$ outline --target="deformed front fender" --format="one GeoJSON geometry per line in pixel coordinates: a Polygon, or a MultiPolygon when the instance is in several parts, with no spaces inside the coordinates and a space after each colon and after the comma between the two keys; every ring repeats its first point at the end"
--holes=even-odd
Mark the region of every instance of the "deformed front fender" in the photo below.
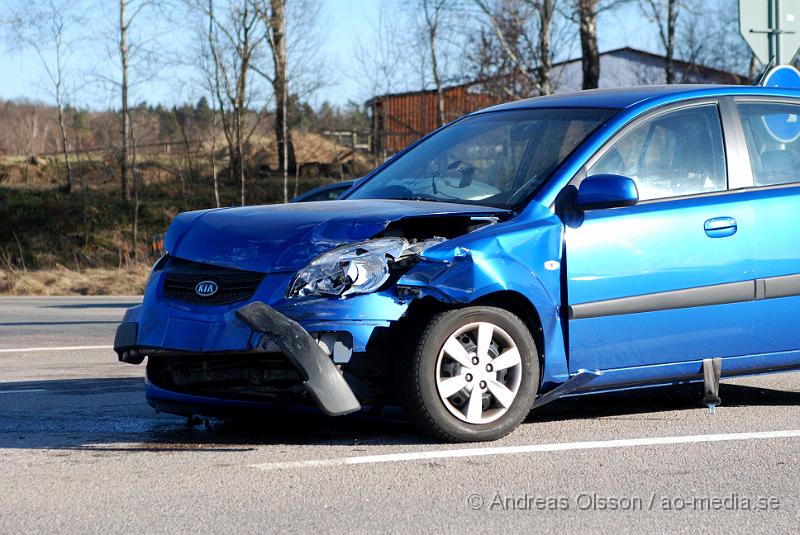
{"type": "Polygon", "coordinates": [[[561,317],[561,274],[563,243],[563,225],[560,219],[542,206],[533,218],[516,218],[504,223],[492,225],[426,250],[422,256],[422,261],[398,280],[398,288],[411,290],[423,297],[431,297],[445,303],[467,304],[497,292],[513,292],[526,298],[537,311],[544,340],[544,367],[542,375],[543,390],[568,380],[568,371],[561,317]]]}

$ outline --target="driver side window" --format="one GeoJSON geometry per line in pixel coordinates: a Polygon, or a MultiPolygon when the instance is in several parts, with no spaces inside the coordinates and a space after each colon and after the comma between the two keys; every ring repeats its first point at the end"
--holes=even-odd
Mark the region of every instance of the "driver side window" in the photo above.
{"type": "Polygon", "coordinates": [[[614,174],[629,177],[637,183],[640,201],[725,190],[727,186],[724,148],[719,115],[716,105],[710,104],[666,113],[640,124],[622,137],[588,170],[587,176],[602,174],[614,174]]]}

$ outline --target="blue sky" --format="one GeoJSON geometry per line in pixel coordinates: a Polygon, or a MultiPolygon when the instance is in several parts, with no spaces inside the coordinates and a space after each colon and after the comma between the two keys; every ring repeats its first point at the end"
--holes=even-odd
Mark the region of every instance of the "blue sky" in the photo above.
{"type": "MultiPolygon", "coordinates": [[[[373,39],[374,23],[380,10],[381,0],[319,0],[324,2],[322,13],[326,16],[320,25],[324,39],[319,58],[333,71],[339,73],[325,88],[315,94],[312,101],[317,104],[325,100],[342,105],[349,100],[363,101],[369,96],[354,74],[358,72],[355,56],[359,41],[368,42],[373,39]]],[[[49,102],[48,84],[43,70],[33,50],[11,50],[7,38],[0,51],[0,99],[27,98],[49,102]]],[[[659,52],[654,28],[647,25],[635,7],[626,7],[601,18],[599,26],[600,48],[606,50],[628,45],[659,52]]],[[[168,69],[155,79],[141,84],[135,90],[134,99],[170,105],[177,101],[194,98],[197,91],[192,84],[181,80],[181,69],[168,69]]],[[[101,108],[116,104],[116,99],[108,92],[81,81],[73,81],[73,100],[77,105],[101,108]]],[[[82,72],[94,71],[96,66],[108,62],[109,52],[101,46],[87,45],[70,60],[82,72]]],[[[113,32],[113,13],[103,9],[87,8],[88,23],[81,30],[81,36],[97,36],[109,31],[113,32]]],[[[186,34],[170,33],[160,36],[164,47],[179,50],[187,46],[186,34]]],[[[76,5],[91,6],[91,0],[76,0],[76,5]]],[[[573,56],[579,52],[576,35],[573,56]]],[[[114,4],[108,1],[103,7],[114,4]]]]}

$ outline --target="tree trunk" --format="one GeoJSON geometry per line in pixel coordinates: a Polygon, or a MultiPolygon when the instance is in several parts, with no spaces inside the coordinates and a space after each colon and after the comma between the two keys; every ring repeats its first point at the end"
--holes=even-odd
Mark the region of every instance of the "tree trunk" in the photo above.
{"type": "MultiPolygon", "coordinates": [[[[222,58],[217,48],[217,44],[214,34],[214,9],[213,0],[209,0],[208,7],[208,17],[209,25],[207,38],[214,65],[213,76],[213,97],[216,101],[219,112],[220,120],[227,147],[228,159],[228,176],[231,183],[234,183],[238,178],[236,171],[235,147],[236,147],[234,132],[235,128],[234,121],[231,113],[226,112],[225,103],[225,98],[227,98],[228,102],[232,102],[226,89],[226,96],[224,99],[222,90],[221,75],[224,75],[227,82],[227,75],[221,67],[222,58]]],[[[242,202],[244,199],[244,191],[242,188],[242,202]]],[[[216,123],[214,123],[214,133],[216,134],[216,123]]]]}
{"type": "Polygon", "coordinates": [[[293,197],[297,197],[299,193],[299,167],[297,164],[295,167],[294,186],[294,190],[293,197]]]}
{"type": "Polygon", "coordinates": [[[191,146],[186,129],[184,119],[183,117],[176,117],[179,127],[184,147],[185,154],[187,161],[190,182],[196,178],[196,173],[191,151],[191,146]]]}
{"type": "Polygon", "coordinates": [[[550,46],[552,23],[554,12],[554,0],[542,0],[538,7],[540,16],[540,21],[541,25],[539,35],[538,50],[540,57],[539,75],[538,78],[539,91],[543,95],[551,94],[553,90],[551,78],[552,62],[550,46]]]}
{"type": "Polygon", "coordinates": [[[212,121],[211,128],[212,140],[210,156],[211,161],[212,173],[213,188],[215,204],[218,209],[221,206],[219,192],[218,181],[218,177],[216,157],[217,132],[216,123],[216,111],[215,108],[212,112],[212,121]]]}
{"type": "Polygon", "coordinates": [[[124,200],[129,200],[128,183],[129,174],[128,161],[129,157],[130,129],[128,102],[128,83],[129,53],[127,43],[127,25],[126,14],[127,0],[120,0],[119,43],[119,50],[122,70],[121,93],[121,130],[120,175],[122,196],[124,200]]]}
{"type": "Polygon", "coordinates": [[[238,176],[241,188],[241,206],[246,205],[246,178],[244,166],[244,142],[243,135],[244,123],[243,119],[247,100],[247,85],[252,51],[251,46],[251,27],[247,22],[251,14],[246,3],[241,15],[240,43],[236,46],[240,47],[239,60],[240,60],[238,76],[236,80],[236,90],[233,100],[235,154],[232,158],[232,163],[238,176]]]}
{"type": "Polygon", "coordinates": [[[275,71],[273,81],[273,86],[276,104],[275,124],[274,129],[277,143],[279,164],[283,177],[283,190],[284,202],[288,202],[288,173],[290,168],[296,167],[296,160],[288,122],[288,86],[287,55],[285,37],[285,12],[286,0],[270,0],[271,12],[268,19],[270,46],[273,56],[275,71]]]}
{"type": "Polygon", "coordinates": [[[599,87],[600,69],[600,57],[597,42],[597,13],[596,0],[578,0],[579,30],[582,53],[583,89],[593,89],[599,87]]]}
{"type": "Polygon", "coordinates": [[[56,85],[56,92],[57,114],[58,122],[61,136],[62,148],[66,171],[66,182],[63,188],[64,193],[71,193],[73,179],[72,174],[72,168],[68,152],[68,139],[64,123],[63,110],[63,106],[61,100],[60,80],[56,85]]]}
{"type": "Polygon", "coordinates": [[[185,126],[184,117],[178,117],[175,112],[176,117],[184,146],[184,150],[187,164],[188,176],[185,180],[182,172],[180,173],[181,179],[182,196],[184,201],[185,209],[189,210],[189,188],[195,177],[195,169],[191,153],[191,147],[185,126]]]}
{"type": "MultiPolygon", "coordinates": [[[[445,115],[444,93],[438,64],[437,45],[438,13],[432,16],[428,0],[424,0],[423,6],[427,28],[429,49],[430,50],[432,74],[437,97],[437,112],[438,126],[443,126],[446,120],[445,115]]],[[[433,8],[438,11],[439,7],[433,8]]]]}
{"type": "Polygon", "coordinates": [[[130,130],[130,138],[132,149],[131,169],[133,181],[134,199],[133,229],[132,232],[132,255],[135,260],[137,257],[137,251],[139,223],[139,217],[141,194],[141,180],[136,168],[136,143],[135,134],[132,128],[130,130]]]}
{"type": "Polygon", "coordinates": [[[243,157],[242,124],[242,113],[241,108],[237,107],[235,111],[235,140],[236,144],[235,149],[234,169],[238,174],[241,190],[241,206],[246,206],[246,178],[244,170],[243,157]]]}
{"type": "Polygon", "coordinates": [[[446,123],[445,112],[445,108],[444,93],[441,79],[438,67],[435,40],[434,36],[432,34],[430,43],[431,49],[432,68],[437,97],[438,126],[442,126],[446,123]]]}
{"type": "Polygon", "coordinates": [[[677,0],[668,0],[667,29],[666,56],[665,67],[666,83],[671,84],[675,83],[674,61],[675,43],[675,35],[678,13],[677,0]]]}

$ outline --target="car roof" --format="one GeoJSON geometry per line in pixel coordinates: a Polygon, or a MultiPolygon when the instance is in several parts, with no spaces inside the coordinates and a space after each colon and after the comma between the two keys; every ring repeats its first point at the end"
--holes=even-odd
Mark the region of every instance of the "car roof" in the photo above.
{"type": "Polygon", "coordinates": [[[681,84],[667,85],[641,86],[624,88],[586,90],[524,99],[487,108],[481,111],[493,111],[534,108],[591,108],[624,109],[647,101],[680,100],[693,97],[736,95],[771,96],[787,96],[800,98],[800,90],[793,89],[752,86],[682,84],[681,84]]]}

